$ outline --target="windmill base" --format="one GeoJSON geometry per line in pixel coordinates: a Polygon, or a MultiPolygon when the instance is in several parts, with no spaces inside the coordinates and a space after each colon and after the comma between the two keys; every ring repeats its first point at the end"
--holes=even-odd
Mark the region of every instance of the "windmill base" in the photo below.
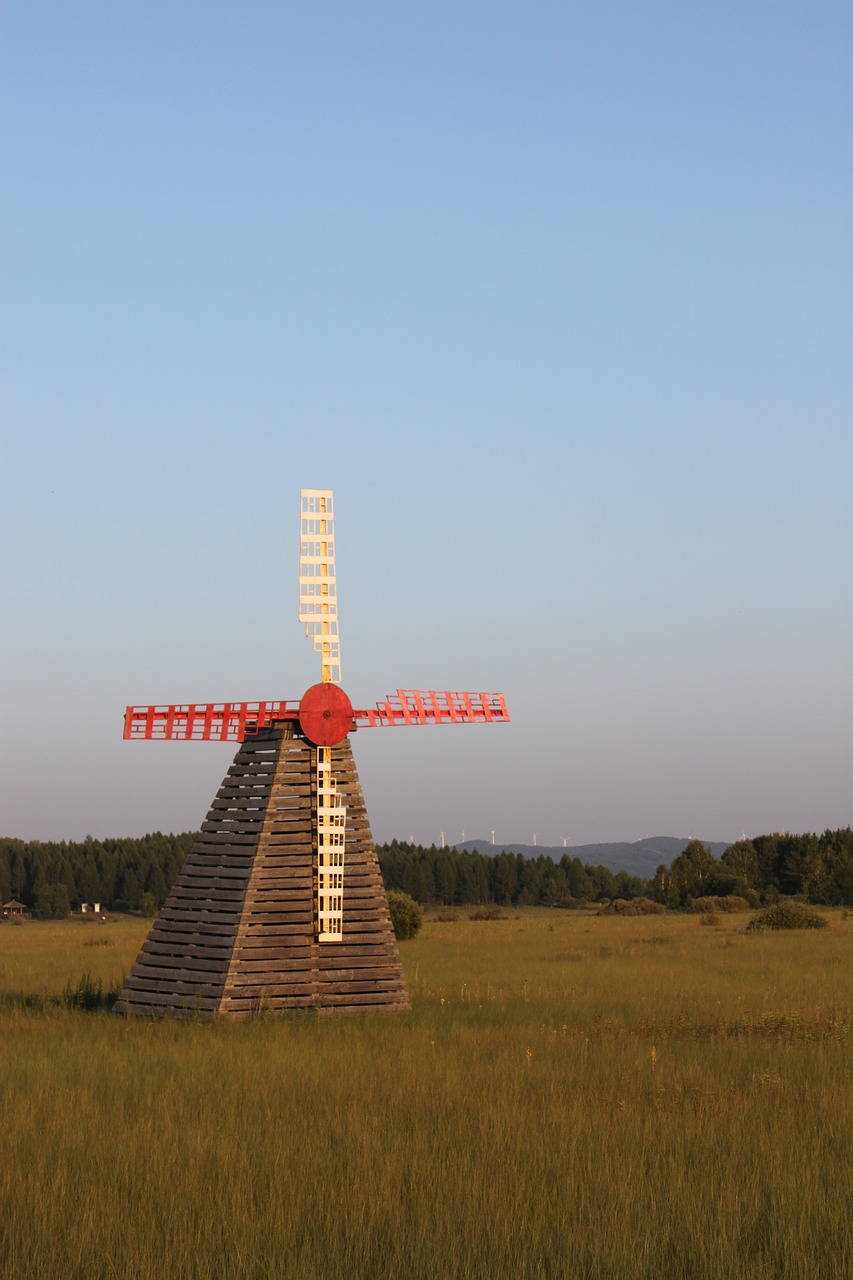
{"type": "Polygon", "coordinates": [[[313,815],[317,803],[313,748],[286,726],[261,732],[242,743],[175,884],[147,938],[114,1008],[119,1014],[243,1018],[310,1008],[326,1015],[408,1010],[409,1001],[384,889],[349,739],[333,749],[332,767],[337,787],[346,797],[347,827],[342,940],[319,943],[316,930],[317,871],[313,815]]]}

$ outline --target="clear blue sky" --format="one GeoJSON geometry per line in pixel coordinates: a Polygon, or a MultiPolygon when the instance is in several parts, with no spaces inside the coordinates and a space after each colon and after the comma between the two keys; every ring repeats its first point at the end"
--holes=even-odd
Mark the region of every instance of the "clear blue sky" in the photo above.
{"type": "Polygon", "coordinates": [[[35,839],[196,828],[233,754],[228,746],[122,743],[125,703],[300,696],[319,670],[296,618],[298,488],[335,488],[344,687],[363,706],[399,687],[503,690],[514,720],[506,727],[359,731],[354,744],[376,838],[482,837],[556,844],[671,834],[725,839],[772,830],[819,830],[853,821],[851,521],[851,8],[845,2],[572,3],[348,3],[5,0],[2,22],[3,200],[3,658],[0,833],[35,839]]]}

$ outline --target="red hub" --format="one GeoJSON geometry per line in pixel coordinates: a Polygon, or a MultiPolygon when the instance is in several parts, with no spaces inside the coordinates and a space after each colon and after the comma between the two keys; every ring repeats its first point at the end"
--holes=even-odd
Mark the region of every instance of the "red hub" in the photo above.
{"type": "Polygon", "coordinates": [[[353,723],[353,709],[348,697],[340,686],[330,683],[319,683],[310,687],[301,698],[298,716],[300,726],[307,739],[316,746],[329,747],[337,745],[349,734],[353,723]]]}

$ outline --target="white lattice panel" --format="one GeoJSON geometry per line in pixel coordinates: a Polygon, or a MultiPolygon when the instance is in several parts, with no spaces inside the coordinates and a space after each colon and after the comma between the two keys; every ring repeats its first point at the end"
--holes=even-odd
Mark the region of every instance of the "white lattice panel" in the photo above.
{"type": "Polygon", "coordinates": [[[301,494],[301,521],[299,575],[299,620],[305,623],[307,636],[312,640],[315,651],[321,654],[322,678],[324,682],[340,683],[341,678],[335,564],[333,496],[331,490],[302,489],[301,494]]]}
{"type": "Polygon", "coordinates": [[[317,839],[317,906],[318,938],[320,942],[341,941],[343,932],[343,906],[346,821],[346,808],[338,791],[332,772],[332,748],[320,747],[317,751],[317,805],[316,809],[317,839]]]}

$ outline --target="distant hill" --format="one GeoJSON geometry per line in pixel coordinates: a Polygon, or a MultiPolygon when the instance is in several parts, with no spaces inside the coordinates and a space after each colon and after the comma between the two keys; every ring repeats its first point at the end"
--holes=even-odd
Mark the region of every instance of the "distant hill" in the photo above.
{"type": "MultiPolygon", "coordinates": [[[[489,855],[496,855],[502,852],[519,853],[528,858],[545,855],[557,862],[566,854],[578,858],[584,865],[603,866],[615,873],[622,871],[646,879],[652,878],[659,864],[669,865],[687,846],[689,839],[657,835],[632,842],[599,843],[566,847],[518,844],[491,844],[489,839],[469,840],[455,844],[455,848],[469,852],[474,850],[489,855]]],[[[718,859],[733,841],[702,841],[718,859]]]]}

